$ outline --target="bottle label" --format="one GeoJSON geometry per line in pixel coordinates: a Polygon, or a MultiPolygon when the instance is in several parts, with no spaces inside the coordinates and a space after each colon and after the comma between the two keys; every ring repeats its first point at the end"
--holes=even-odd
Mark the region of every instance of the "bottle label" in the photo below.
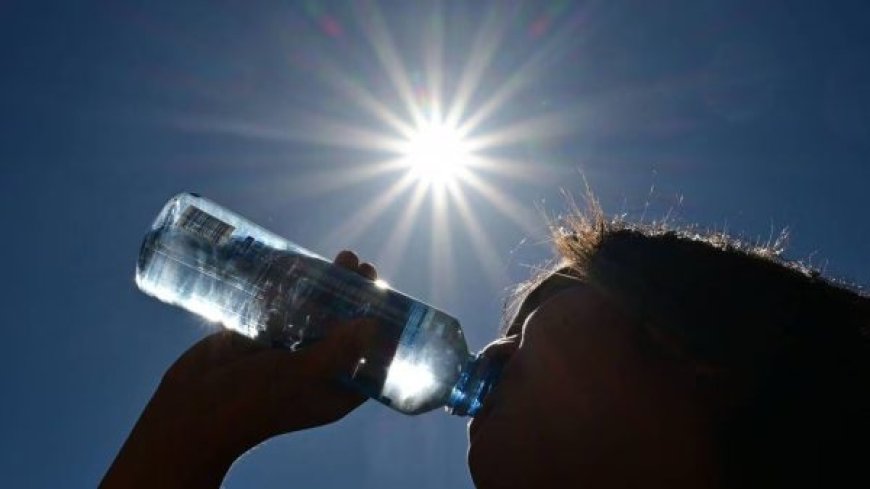
{"type": "Polygon", "coordinates": [[[178,226],[206,240],[213,245],[219,245],[223,244],[236,228],[192,205],[187,207],[178,222],[178,226]]]}

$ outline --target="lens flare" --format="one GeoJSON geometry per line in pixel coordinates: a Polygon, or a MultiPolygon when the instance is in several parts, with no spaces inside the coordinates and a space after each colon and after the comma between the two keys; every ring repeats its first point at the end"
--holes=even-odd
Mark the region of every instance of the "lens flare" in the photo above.
{"type": "MultiPolygon", "coordinates": [[[[563,65],[578,39],[585,39],[577,29],[586,26],[586,9],[549,8],[528,26],[529,36],[537,45],[524,57],[517,57],[503,42],[513,32],[519,11],[495,4],[484,14],[466,53],[450,53],[452,30],[447,10],[438,2],[420,11],[422,52],[415,52],[405,36],[397,40],[378,0],[364,2],[364,15],[352,16],[356,24],[320,11],[311,14],[329,39],[359,43],[359,53],[378,77],[368,77],[369,69],[356,71],[343,55],[312,57],[292,52],[293,58],[331,92],[327,110],[295,108],[289,124],[267,120],[227,119],[183,114],[171,122],[188,131],[329,147],[348,152],[329,156],[336,164],[302,173],[289,166],[286,174],[263,173],[264,177],[249,184],[260,195],[287,195],[293,198],[337,195],[350,188],[388,178],[393,182],[354,207],[320,240],[327,247],[345,246],[365,234],[384,229],[377,222],[390,214],[397,220],[389,226],[377,263],[386,276],[398,271],[407,251],[423,242],[416,238],[420,222],[430,225],[430,299],[438,302],[443,291],[452,291],[454,220],[459,222],[492,285],[503,286],[507,281],[504,264],[495,258],[492,232],[498,224],[491,216],[501,216],[531,236],[546,235],[546,225],[520,198],[517,190],[528,185],[555,182],[565,173],[559,167],[530,160],[542,142],[567,137],[592,124],[586,117],[591,110],[586,104],[571,104],[543,110],[549,99],[527,106],[525,92],[535,81],[563,65]],[[337,101],[348,118],[336,118],[333,103],[337,101]],[[433,218],[420,219],[429,202],[433,218]]],[[[398,385],[407,377],[427,377],[412,368],[393,372],[398,385]]],[[[331,48],[317,45],[314,54],[331,48]]],[[[220,311],[202,311],[211,318],[220,311]]]]}

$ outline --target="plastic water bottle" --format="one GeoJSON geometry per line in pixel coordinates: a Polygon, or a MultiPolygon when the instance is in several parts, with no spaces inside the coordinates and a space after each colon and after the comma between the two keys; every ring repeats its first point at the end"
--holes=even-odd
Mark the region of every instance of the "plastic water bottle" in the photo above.
{"type": "Polygon", "coordinates": [[[330,327],[342,327],[342,320],[368,316],[378,321],[378,336],[368,347],[353,374],[344,380],[363,393],[404,414],[418,414],[443,406],[452,414],[474,416],[497,375],[497,368],[483,357],[469,353],[461,327],[455,318],[422,302],[338,266],[195,194],[182,194],[170,199],[157,217],[142,244],[136,271],[136,282],[141,290],[165,302],[181,307],[263,343],[295,350],[326,335],[330,327]]]}

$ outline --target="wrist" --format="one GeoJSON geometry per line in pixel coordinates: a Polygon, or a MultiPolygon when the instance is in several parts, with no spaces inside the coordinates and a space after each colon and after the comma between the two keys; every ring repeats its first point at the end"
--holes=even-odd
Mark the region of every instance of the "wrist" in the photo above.
{"type": "Polygon", "coordinates": [[[101,484],[103,488],[123,487],[128,488],[148,487],[179,488],[218,488],[231,465],[244,450],[234,448],[225,440],[220,439],[221,430],[208,413],[196,413],[176,397],[164,395],[162,389],[157,392],[143,412],[101,484]]]}

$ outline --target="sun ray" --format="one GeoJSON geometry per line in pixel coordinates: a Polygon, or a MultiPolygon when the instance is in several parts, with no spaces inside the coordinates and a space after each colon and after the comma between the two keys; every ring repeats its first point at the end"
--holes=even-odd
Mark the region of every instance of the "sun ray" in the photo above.
{"type": "Polygon", "coordinates": [[[465,113],[469,100],[477,91],[484,73],[489,66],[504,34],[505,29],[508,24],[507,17],[500,15],[503,10],[494,5],[490,10],[470,49],[469,56],[461,73],[461,77],[445,120],[448,124],[455,125],[461,120],[465,113]]]}
{"type": "Polygon", "coordinates": [[[520,182],[524,182],[544,180],[540,176],[545,165],[531,163],[509,158],[479,155],[469,158],[466,166],[470,169],[496,175],[520,182]]]}
{"type": "Polygon", "coordinates": [[[549,113],[519,121],[503,127],[490,130],[483,134],[465,139],[470,151],[482,151],[494,148],[503,148],[526,143],[530,141],[541,142],[561,138],[582,131],[581,125],[584,121],[584,115],[579,107],[549,113]]]}
{"type": "Polygon", "coordinates": [[[345,99],[361,108],[381,121],[404,137],[408,138],[412,134],[413,128],[397,114],[388,108],[386,104],[377,99],[371,92],[353,81],[349,75],[329,61],[322,61],[319,68],[321,78],[342,94],[345,99]]]}
{"type": "Polygon", "coordinates": [[[301,124],[296,124],[297,128],[292,134],[306,142],[316,142],[337,147],[344,147],[354,149],[362,149],[394,152],[403,145],[402,139],[398,137],[330,119],[322,116],[312,115],[299,117],[305,122],[301,124]]]}
{"type": "Polygon", "coordinates": [[[323,170],[303,173],[295,173],[279,177],[269,175],[261,179],[255,179],[253,183],[256,187],[256,191],[269,195],[288,195],[288,201],[319,196],[365,183],[386,174],[403,170],[405,166],[398,158],[392,158],[375,162],[352,165],[342,165],[323,170]]]}
{"type": "Polygon", "coordinates": [[[463,191],[459,185],[453,185],[448,188],[463,225],[474,249],[475,255],[481,265],[485,274],[491,285],[498,287],[507,283],[508,279],[504,265],[497,259],[499,247],[495,246],[484,231],[470,207],[466,199],[463,191]]]}
{"type": "Polygon", "coordinates": [[[405,174],[385,192],[346,218],[343,222],[338,224],[330,233],[325,236],[323,242],[329,244],[340,242],[346,245],[351,243],[371,226],[386,210],[390,205],[394,203],[404,191],[414,183],[412,175],[405,174]]]}
{"type": "Polygon", "coordinates": [[[437,303],[446,303],[451,297],[448,291],[454,290],[455,279],[453,271],[453,253],[447,205],[446,190],[443,186],[432,187],[431,212],[432,224],[430,236],[430,294],[431,300],[437,303]]]}
{"type": "Polygon", "coordinates": [[[423,115],[417,103],[413,87],[407,75],[407,71],[396,49],[376,2],[375,1],[364,2],[366,10],[358,16],[363,32],[390,80],[403,102],[405,107],[415,124],[424,119],[423,115]]]}
{"type": "Polygon", "coordinates": [[[465,119],[459,129],[464,134],[469,134],[475,131],[481,123],[485,121],[497,111],[501,109],[504,104],[512,98],[522,89],[532,82],[538,74],[548,72],[543,68],[549,60],[562,48],[573,33],[573,23],[568,23],[568,25],[555,35],[542,47],[538,50],[491,95],[475,112],[465,119]]]}
{"type": "Polygon", "coordinates": [[[301,142],[343,148],[381,151],[394,153],[400,150],[405,143],[401,138],[335,120],[316,114],[301,114],[297,116],[305,123],[274,125],[242,120],[222,119],[213,117],[184,115],[173,117],[170,122],[174,127],[191,132],[210,134],[222,134],[245,138],[290,142],[301,142]]]}
{"type": "Polygon", "coordinates": [[[424,51],[423,56],[427,82],[428,95],[427,106],[430,117],[441,118],[442,112],[442,104],[444,41],[444,29],[443,6],[436,4],[428,17],[429,21],[426,24],[426,31],[424,35],[424,51]]]}
{"type": "Polygon", "coordinates": [[[404,210],[398,222],[391,233],[377,258],[377,263],[384,271],[383,275],[388,276],[396,274],[403,261],[412,230],[419,219],[418,212],[427,194],[427,185],[423,182],[417,182],[411,201],[404,210]]]}
{"type": "Polygon", "coordinates": [[[461,175],[462,182],[472,187],[492,204],[495,209],[526,232],[530,236],[539,236],[543,230],[539,227],[532,224],[537,221],[529,210],[518,204],[510,197],[494,186],[486,182],[465,168],[461,175]]]}

